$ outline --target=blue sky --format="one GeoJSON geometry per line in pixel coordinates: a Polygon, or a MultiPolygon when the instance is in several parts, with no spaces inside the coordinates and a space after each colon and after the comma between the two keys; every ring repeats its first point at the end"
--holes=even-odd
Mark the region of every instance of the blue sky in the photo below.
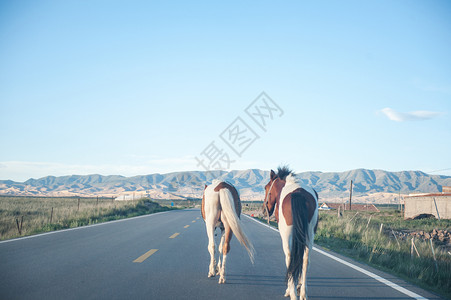
{"type": "Polygon", "coordinates": [[[357,168],[380,169],[391,171],[416,170],[451,176],[451,15],[451,4],[447,1],[301,1],[243,3],[238,1],[223,2],[145,1],[1,1],[0,6],[0,152],[0,178],[21,181],[48,175],[95,174],[128,176],[189,170],[205,170],[195,158],[229,158],[206,168],[243,169],[253,168],[270,169],[286,162],[296,171],[343,171],[357,168]],[[268,117],[264,131],[244,110],[264,91],[282,110],[268,117]],[[240,128],[257,135],[239,157],[221,137],[221,133],[231,131],[238,116],[247,127],[240,128]]]}

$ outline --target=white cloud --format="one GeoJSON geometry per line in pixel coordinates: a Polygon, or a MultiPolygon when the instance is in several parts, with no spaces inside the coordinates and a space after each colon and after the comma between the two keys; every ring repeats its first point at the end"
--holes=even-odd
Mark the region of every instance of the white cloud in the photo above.
{"type": "Polygon", "coordinates": [[[400,122],[409,121],[426,120],[434,118],[442,114],[441,112],[425,111],[415,111],[404,113],[403,112],[399,112],[391,108],[385,108],[380,111],[388,118],[389,120],[400,122]]]}

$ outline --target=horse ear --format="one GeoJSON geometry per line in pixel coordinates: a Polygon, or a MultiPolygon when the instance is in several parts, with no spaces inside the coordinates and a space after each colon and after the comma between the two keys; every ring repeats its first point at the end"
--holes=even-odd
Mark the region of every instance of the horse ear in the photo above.
{"type": "Polygon", "coordinates": [[[205,184],[204,189],[204,191],[207,187],[207,184],[205,184]]]}
{"type": "Polygon", "coordinates": [[[273,170],[271,170],[270,175],[270,179],[273,180],[277,177],[277,176],[273,170]]]}

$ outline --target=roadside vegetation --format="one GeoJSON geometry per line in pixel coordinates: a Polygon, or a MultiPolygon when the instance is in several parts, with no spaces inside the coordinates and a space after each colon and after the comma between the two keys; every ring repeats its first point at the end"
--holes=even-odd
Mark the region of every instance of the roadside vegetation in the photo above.
{"type": "Polygon", "coordinates": [[[115,201],[111,198],[67,198],[45,197],[10,197],[0,196],[0,240],[8,239],[51,231],[89,225],[108,221],[121,219],[175,209],[177,208],[174,204],[172,208],[169,201],[166,206],[147,199],[143,199],[135,201],[115,201]]]}
{"type": "MultiPolygon", "coordinates": [[[[326,211],[320,211],[318,228],[315,237],[315,244],[397,276],[414,284],[438,294],[451,300],[451,252],[449,240],[442,241],[438,234],[433,236],[433,232],[451,232],[451,220],[439,220],[432,218],[416,220],[404,220],[400,211],[392,207],[385,207],[379,212],[345,211],[339,216],[336,210],[326,211]]],[[[267,219],[257,213],[256,218],[267,224],[267,219]]],[[[277,228],[277,223],[271,220],[270,225],[277,228]]]]}
{"type": "Polygon", "coordinates": [[[400,212],[393,209],[385,209],[378,213],[346,211],[340,218],[336,211],[321,211],[319,217],[319,226],[314,241],[319,245],[398,276],[419,286],[451,299],[451,254],[445,243],[437,239],[423,239],[413,233],[418,231],[431,232],[435,230],[450,231],[451,227],[451,220],[424,219],[420,220],[404,220],[400,212]]]}

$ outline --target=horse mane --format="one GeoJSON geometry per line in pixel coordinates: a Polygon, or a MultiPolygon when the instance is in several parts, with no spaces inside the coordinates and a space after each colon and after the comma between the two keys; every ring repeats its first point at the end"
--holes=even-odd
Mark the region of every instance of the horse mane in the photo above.
{"type": "Polygon", "coordinates": [[[281,180],[285,180],[287,176],[292,175],[294,176],[295,175],[293,171],[286,165],[282,166],[279,166],[277,171],[277,175],[281,180]]]}

